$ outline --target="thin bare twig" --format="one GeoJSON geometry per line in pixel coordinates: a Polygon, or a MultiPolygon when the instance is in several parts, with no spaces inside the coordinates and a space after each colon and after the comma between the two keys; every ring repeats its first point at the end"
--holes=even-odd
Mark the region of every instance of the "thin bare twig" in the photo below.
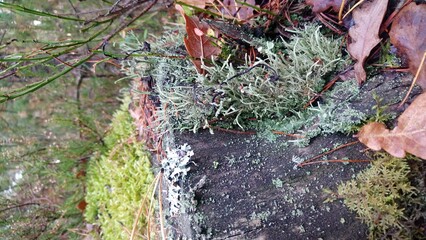
{"type": "Polygon", "coordinates": [[[315,164],[320,163],[334,163],[339,162],[337,163],[354,162],[371,162],[371,160],[357,160],[359,159],[354,160],[338,159],[334,159],[332,160],[321,160],[315,161],[304,163],[299,164],[296,166],[300,167],[304,167],[303,166],[315,164]]]}
{"type": "MultiPolygon", "coordinates": [[[[158,0],[153,0],[143,11],[129,21],[120,25],[117,29],[114,30],[104,38],[102,42],[101,42],[92,49],[92,51],[100,49],[102,46],[118,33],[128,26],[135,22],[136,20],[142,16],[147,12],[156,4],[158,0]]],[[[132,12],[140,8],[138,7],[130,11],[132,12]]],[[[130,12],[127,13],[130,14],[130,12]]]]}
{"type": "Polygon", "coordinates": [[[353,141],[339,146],[335,148],[323,153],[305,161],[296,165],[299,167],[303,167],[301,166],[307,165],[311,162],[326,155],[330,154],[340,149],[359,143],[359,141],[353,141]]]}
{"type": "Polygon", "coordinates": [[[426,54],[426,50],[423,55],[422,59],[418,68],[416,74],[408,91],[406,95],[402,101],[399,105],[398,107],[400,107],[405,103],[409,96],[411,92],[414,87],[415,83],[416,83],[422,69],[425,64],[426,54]]]}
{"type": "Polygon", "coordinates": [[[41,205],[40,203],[32,202],[27,202],[29,203],[25,203],[17,205],[16,205],[9,207],[1,209],[0,208],[0,212],[2,212],[17,208],[19,208],[31,205],[36,205],[40,206],[41,205]]]}

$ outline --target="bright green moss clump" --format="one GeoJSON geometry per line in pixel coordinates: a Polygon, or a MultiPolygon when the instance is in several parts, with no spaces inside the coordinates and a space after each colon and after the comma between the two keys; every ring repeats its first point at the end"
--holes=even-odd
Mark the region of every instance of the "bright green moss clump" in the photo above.
{"type": "MultiPolygon", "coordinates": [[[[130,99],[126,97],[121,108],[115,114],[111,125],[111,129],[105,140],[106,148],[99,156],[92,159],[87,174],[87,191],[86,200],[88,204],[85,212],[85,216],[88,221],[101,225],[102,239],[128,239],[129,235],[126,230],[131,231],[133,223],[135,219],[135,215],[154,178],[150,168],[149,153],[144,150],[143,144],[137,141],[134,136],[135,130],[132,119],[127,109],[130,99]]],[[[139,220],[138,233],[144,232],[146,221],[143,216],[139,220]]]]}

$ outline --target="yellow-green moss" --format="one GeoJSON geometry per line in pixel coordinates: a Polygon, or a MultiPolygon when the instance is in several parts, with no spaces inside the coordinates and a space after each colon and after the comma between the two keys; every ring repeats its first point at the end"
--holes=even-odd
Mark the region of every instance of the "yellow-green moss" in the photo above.
{"type": "Polygon", "coordinates": [[[407,159],[399,159],[383,153],[378,153],[376,159],[369,168],[358,174],[356,178],[350,181],[341,184],[338,188],[338,193],[339,197],[343,198],[345,204],[350,210],[355,211],[361,220],[368,225],[370,233],[369,239],[378,239],[384,236],[390,235],[399,239],[407,239],[403,236],[408,236],[403,221],[407,219],[404,213],[405,210],[403,206],[409,206],[413,204],[417,190],[411,186],[408,176],[410,172],[410,168],[407,163],[407,159]]]}
{"type": "MultiPolygon", "coordinates": [[[[144,148],[143,144],[135,140],[135,128],[131,117],[127,109],[130,101],[130,97],[125,97],[122,107],[115,114],[111,125],[111,129],[105,140],[106,148],[99,156],[92,159],[89,166],[87,176],[87,191],[86,200],[88,204],[85,212],[85,216],[88,221],[100,225],[101,229],[102,239],[128,239],[130,235],[126,232],[132,230],[132,226],[139,206],[144,197],[149,190],[150,185],[154,178],[151,169],[149,153],[144,148]]],[[[142,216],[139,221],[138,232],[144,232],[146,221],[142,216]]]]}

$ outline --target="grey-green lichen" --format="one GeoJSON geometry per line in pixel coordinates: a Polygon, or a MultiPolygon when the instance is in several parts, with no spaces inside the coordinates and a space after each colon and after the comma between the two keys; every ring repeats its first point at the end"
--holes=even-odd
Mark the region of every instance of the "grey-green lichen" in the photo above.
{"type": "MultiPolygon", "coordinates": [[[[288,41],[281,39],[277,41],[267,41],[263,39],[254,39],[250,44],[254,46],[259,53],[255,60],[246,59],[245,64],[237,66],[228,59],[205,59],[211,63],[202,66],[206,74],[199,74],[188,59],[170,56],[182,56],[183,47],[175,44],[181,41],[183,35],[181,31],[168,32],[164,37],[158,39],[151,46],[153,52],[139,57],[135,57],[125,62],[125,72],[131,76],[145,77],[150,76],[154,77],[156,85],[151,93],[159,98],[160,102],[157,112],[160,132],[168,131],[172,129],[184,130],[189,129],[195,131],[202,127],[209,128],[209,120],[220,118],[233,119],[232,123],[242,128],[246,127],[243,121],[250,117],[255,117],[259,119],[274,118],[282,118],[302,109],[305,104],[321,90],[327,78],[327,74],[341,69],[346,61],[342,56],[339,48],[340,40],[324,36],[317,25],[306,25],[303,29],[293,30],[294,36],[288,41]]],[[[138,41],[130,39],[123,44],[122,49],[128,52],[141,48],[142,44],[133,44],[138,41]]]]}
{"type": "Polygon", "coordinates": [[[362,123],[368,116],[364,113],[350,107],[349,102],[357,97],[359,93],[358,85],[355,80],[346,80],[348,81],[336,83],[333,89],[324,94],[325,102],[319,102],[317,106],[312,106],[303,111],[296,112],[291,116],[278,119],[265,120],[252,125],[253,127],[260,130],[259,134],[273,141],[278,135],[272,133],[272,131],[280,131],[291,134],[297,134],[301,137],[289,141],[301,146],[305,146],[309,144],[310,139],[321,134],[325,135],[339,132],[344,133],[348,133],[352,130],[353,126],[362,123]]]}

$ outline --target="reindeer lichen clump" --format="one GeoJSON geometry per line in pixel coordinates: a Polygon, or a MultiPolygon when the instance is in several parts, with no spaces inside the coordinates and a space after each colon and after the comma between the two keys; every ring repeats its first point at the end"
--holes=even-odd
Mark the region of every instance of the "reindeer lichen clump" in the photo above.
{"type": "MultiPolygon", "coordinates": [[[[157,112],[160,132],[172,129],[197,131],[201,127],[209,127],[209,120],[221,118],[233,119],[232,123],[244,129],[244,120],[253,117],[258,119],[273,118],[282,118],[302,109],[309,100],[323,88],[328,73],[341,69],[346,62],[339,49],[340,40],[324,36],[317,25],[306,25],[303,29],[293,30],[294,36],[288,41],[283,40],[271,41],[255,38],[249,44],[257,50],[258,54],[255,60],[251,60],[247,57],[244,64],[237,65],[228,59],[204,59],[210,63],[202,66],[206,74],[198,73],[189,59],[185,58],[185,51],[183,46],[179,45],[183,37],[182,31],[170,31],[152,43],[150,52],[145,55],[136,56],[125,62],[125,72],[130,76],[144,77],[151,76],[155,79],[155,85],[152,94],[159,98],[160,105],[157,112]]],[[[134,52],[143,47],[143,43],[138,43],[132,34],[121,47],[127,52],[134,52]]]]}

